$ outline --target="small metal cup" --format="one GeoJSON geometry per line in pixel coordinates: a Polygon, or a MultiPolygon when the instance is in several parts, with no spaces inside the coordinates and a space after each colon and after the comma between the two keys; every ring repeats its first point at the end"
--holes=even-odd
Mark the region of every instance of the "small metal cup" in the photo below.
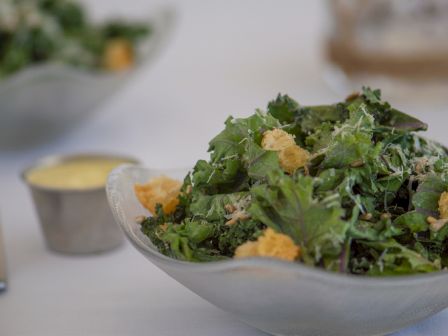
{"type": "Polygon", "coordinates": [[[96,154],[79,154],[81,155],[53,156],[42,159],[21,174],[23,179],[30,189],[48,248],[54,251],[70,254],[87,254],[104,252],[115,248],[121,245],[123,241],[123,235],[116,223],[109,208],[105,191],[105,186],[87,189],[68,189],[45,187],[30,183],[27,178],[27,174],[32,170],[39,167],[48,166],[72,160],[85,159],[116,159],[121,160],[125,163],[139,163],[135,159],[127,157],[96,154]]]}

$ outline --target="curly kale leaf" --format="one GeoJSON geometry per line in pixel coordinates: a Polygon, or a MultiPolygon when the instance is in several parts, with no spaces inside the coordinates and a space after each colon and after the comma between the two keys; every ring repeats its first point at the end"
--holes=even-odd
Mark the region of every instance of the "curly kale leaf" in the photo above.
{"type": "Polygon", "coordinates": [[[379,89],[372,90],[370,87],[362,87],[362,93],[365,99],[368,103],[375,104],[382,104],[381,94],[381,90],[379,89]]]}
{"type": "Polygon", "coordinates": [[[428,216],[438,217],[438,202],[440,197],[442,193],[448,189],[448,182],[443,179],[441,175],[430,174],[425,176],[422,182],[418,186],[416,193],[412,196],[412,202],[413,206],[417,212],[422,214],[428,216]]]}
{"type": "Polygon", "coordinates": [[[381,142],[372,146],[373,129],[375,126],[373,116],[369,113],[365,104],[362,103],[358,105],[350,105],[350,116],[346,123],[336,130],[333,134],[332,142],[326,150],[325,157],[321,165],[322,168],[341,168],[351,166],[360,166],[367,162],[374,160],[378,160],[379,154],[382,148],[381,142]]]}
{"type": "Polygon", "coordinates": [[[237,119],[231,118],[227,119],[225,129],[213,139],[210,141],[209,148],[211,159],[210,161],[201,160],[197,162],[192,175],[193,185],[208,194],[225,193],[248,190],[248,179],[255,177],[261,174],[263,168],[267,165],[275,165],[276,157],[276,153],[269,153],[262,151],[259,146],[263,133],[267,130],[281,126],[279,122],[271,116],[257,113],[250,117],[243,119],[237,119]],[[259,158],[260,151],[264,158],[259,158]]]}
{"type": "Polygon", "coordinates": [[[305,262],[313,265],[319,262],[323,257],[330,258],[339,258],[348,228],[348,223],[341,219],[345,212],[338,205],[319,202],[313,197],[313,178],[299,175],[295,177],[279,174],[270,174],[268,184],[254,186],[251,190],[252,198],[252,204],[248,210],[252,217],[277,231],[289,235],[302,249],[302,255],[305,262]]]}
{"type": "Polygon", "coordinates": [[[213,247],[213,239],[217,232],[216,227],[212,224],[206,221],[201,220],[201,221],[187,219],[179,224],[167,223],[167,226],[160,235],[159,240],[167,245],[166,253],[177,259],[188,261],[207,261],[220,260],[226,258],[219,254],[219,251],[213,247]]]}
{"type": "Polygon", "coordinates": [[[115,20],[108,22],[101,27],[101,33],[105,39],[113,39],[120,38],[125,39],[129,41],[134,44],[146,36],[150,33],[151,29],[148,25],[139,23],[130,24],[127,22],[115,20]]]}
{"type": "Polygon", "coordinates": [[[251,141],[247,141],[245,148],[246,150],[242,158],[249,177],[254,180],[266,180],[269,173],[276,171],[281,171],[277,152],[271,151],[267,151],[263,149],[258,145],[251,141]]]}
{"type": "Polygon", "coordinates": [[[306,138],[312,133],[319,129],[323,123],[333,124],[345,120],[348,116],[348,112],[343,104],[312,106],[301,106],[294,100],[288,96],[279,94],[275,100],[271,101],[268,105],[268,114],[279,120],[283,124],[282,128],[286,131],[296,136],[296,142],[301,145],[305,145],[306,138]]]}
{"type": "Polygon", "coordinates": [[[348,116],[348,114],[343,104],[308,106],[301,106],[293,99],[286,95],[279,94],[275,100],[269,102],[267,112],[277,119],[283,124],[287,124],[294,123],[301,127],[304,132],[314,131],[315,129],[319,127],[320,123],[327,121],[333,121],[333,122],[345,120],[348,116]]]}
{"type": "Polygon", "coordinates": [[[412,250],[392,239],[391,240],[372,242],[360,242],[367,250],[373,260],[367,272],[370,275],[394,275],[418,273],[425,273],[440,270],[440,259],[432,262],[417,252],[412,250]]]}
{"type": "Polygon", "coordinates": [[[248,118],[235,119],[231,117],[226,120],[225,125],[225,129],[209,142],[209,152],[211,152],[211,163],[215,163],[237,157],[241,156],[245,151],[245,142],[251,140],[259,144],[261,141],[262,135],[265,131],[273,128],[280,127],[278,120],[269,115],[266,115],[259,112],[248,118]]]}
{"type": "Polygon", "coordinates": [[[210,194],[232,192],[232,191],[244,188],[246,177],[244,173],[243,168],[239,159],[234,159],[230,158],[218,163],[211,163],[204,160],[199,160],[194,167],[192,174],[192,180],[196,188],[210,194]]]}
{"type": "Polygon", "coordinates": [[[228,214],[228,211],[224,208],[228,205],[234,206],[241,202],[243,202],[249,198],[250,196],[249,192],[237,192],[239,193],[222,194],[212,195],[194,194],[190,207],[190,211],[195,215],[193,216],[210,221],[225,221],[228,214]]]}
{"type": "Polygon", "coordinates": [[[427,221],[428,216],[422,213],[415,211],[412,211],[405,213],[395,219],[394,224],[398,227],[409,230],[412,233],[424,232],[429,229],[429,225],[427,221]]]}
{"type": "Polygon", "coordinates": [[[218,243],[220,251],[225,255],[229,256],[233,256],[236,248],[246,242],[255,240],[262,234],[262,230],[266,228],[264,224],[260,222],[255,220],[250,219],[248,220],[241,221],[234,225],[225,225],[223,226],[221,235],[219,237],[219,243],[218,243]]]}
{"type": "Polygon", "coordinates": [[[282,123],[292,123],[296,116],[300,107],[298,103],[293,99],[286,95],[278,94],[276,99],[268,103],[268,113],[278,120],[282,123]]]}
{"type": "Polygon", "coordinates": [[[391,107],[390,104],[381,100],[381,90],[373,90],[368,87],[363,87],[362,99],[368,104],[369,109],[374,113],[375,119],[379,121],[380,124],[388,127],[407,132],[412,131],[427,130],[427,124],[409,115],[391,107]]]}
{"type": "Polygon", "coordinates": [[[170,246],[160,238],[164,232],[161,226],[168,222],[173,220],[173,218],[164,214],[163,209],[161,205],[156,205],[156,213],[154,216],[148,217],[141,223],[141,230],[145,235],[149,237],[154,246],[163,254],[168,255],[170,254],[170,246]]]}
{"type": "Polygon", "coordinates": [[[87,27],[87,18],[85,13],[82,7],[78,4],[74,2],[67,1],[53,0],[39,0],[38,3],[39,6],[43,11],[52,16],[67,33],[76,33],[81,31],[87,27]]]}

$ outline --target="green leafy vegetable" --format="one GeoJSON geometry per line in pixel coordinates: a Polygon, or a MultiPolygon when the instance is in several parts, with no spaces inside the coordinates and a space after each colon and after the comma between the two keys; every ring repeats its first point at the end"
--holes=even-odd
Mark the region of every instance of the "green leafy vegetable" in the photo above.
{"type": "Polygon", "coordinates": [[[415,133],[428,127],[424,123],[391,107],[388,103],[381,101],[381,91],[363,87],[362,93],[350,96],[347,100],[333,105],[303,106],[286,95],[280,95],[268,104],[266,113],[258,110],[251,117],[239,119],[229,118],[223,131],[210,141],[210,160],[200,160],[185,180],[177,209],[173,214],[164,214],[159,206],[158,214],[143,221],[142,230],[162,253],[175,258],[191,261],[207,261],[234,257],[240,247],[245,247],[255,255],[281,257],[282,246],[264,246],[264,253],[258,250],[266,231],[270,231],[283,238],[287,236],[299,251],[294,261],[331,271],[364,275],[398,275],[438,271],[448,267],[448,219],[444,218],[442,194],[448,190],[448,156],[444,147],[415,133]],[[288,173],[282,168],[285,158],[281,153],[288,147],[293,158],[298,145],[310,153],[309,160],[288,173]],[[279,142],[265,146],[265,132],[275,129],[278,137],[269,140],[279,142]]]}
{"type": "Polygon", "coordinates": [[[370,249],[369,252],[375,261],[369,266],[368,274],[373,275],[396,275],[401,274],[424,273],[440,270],[440,261],[431,262],[420,254],[408,248],[394,240],[385,240],[387,241],[375,242],[365,242],[361,244],[370,249]]]}
{"type": "Polygon", "coordinates": [[[251,190],[253,201],[249,209],[253,218],[278,231],[287,234],[302,248],[304,262],[313,265],[320,262],[323,257],[337,257],[341,254],[342,245],[345,240],[348,223],[342,219],[344,212],[339,205],[320,202],[313,198],[313,178],[299,175],[296,179],[278,172],[269,176],[269,183],[265,185],[254,186],[251,190]]]}

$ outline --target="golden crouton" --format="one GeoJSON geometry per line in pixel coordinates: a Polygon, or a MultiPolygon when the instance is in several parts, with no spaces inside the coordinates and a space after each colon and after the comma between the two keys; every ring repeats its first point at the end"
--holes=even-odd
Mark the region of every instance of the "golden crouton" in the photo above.
{"type": "Polygon", "coordinates": [[[280,129],[267,130],[269,131],[264,132],[261,144],[262,148],[266,150],[279,151],[288,147],[295,145],[294,137],[290,134],[280,129]]]}
{"type": "Polygon", "coordinates": [[[310,153],[306,150],[297,145],[296,145],[285,148],[279,152],[279,159],[280,165],[284,171],[290,174],[294,173],[297,169],[305,166],[308,162],[310,157],[310,153]]]}
{"type": "Polygon", "coordinates": [[[122,39],[115,39],[108,42],[105,49],[103,57],[103,64],[106,69],[113,71],[120,71],[128,69],[132,67],[134,63],[134,54],[132,46],[128,40],[122,39]]]}
{"type": "Polygon", "coordinates": [[[156,206],[157,204],[161,204],[165,213],[172,213],[175,209],[179,202],[178,198],[182,184],[180,181],[164,176],[162,176],[151,179],[148,183],[141,185],[136,184],[134,188],[137,197],[141,204],[153,214],[155,214],[156,206]]]}
{"type": "Polygon", "coordinates": [[[429,216],[428,218],[427,216],[427,221],[432,231],[436,232],[440,230],[447,224],[448,220],[448,219],[437,219],[431,216],[429,216]]]}
{"type": "Polygon", "coordinates": [[[264,133],[261,144],[262,148],[266,150],[277,151],[280,165],[284,171],[290,174],[294,173],[298,168],[305,167],[310,158],[310,153],[296,144],[292,135],[280,129],[273,129],[264,133]]]}
{"type": "Polygon", "coordinates": [[[438,207],[439,213],[439,219],[435,218],[431,216],[427,217],[427,221],[431,229],[431,230],[436,232],[442,229],[448,222],[448,192],[443,192],[440,197],[438,203],[439,209],[438,207]]]}
{"type": "Polygon", "coordinates": [[[296,245],[290,237],[284,234],[275,232],[273,229],[269,228],[264,231],[263,235],[259,237],[257,241],[250,241],[243,244],[238,247],[235,252],[235,258],[252,257],[256,256],[271,257],[291,261],[295,260],[300,254],[300,247],[296,245]]]}
{"type": "Polygon", "coordinates": [[[269,256],[292,261],[298,257],[300,249],[293,241],[290,237],[284,234],[278,233],[269,227],[260,238],[259,236],[258,243],[259,243],[258,250],[261,256],[269,256]]]}
{"type": "Polygon", "coordinates": [[[448,192],[443,192],[440,197],[439,201],[438,201],[440,217],[442,219],[448,219],[448,192]]]}
{"type": "Polygon", "coordinates": [[[237,258],[251,257],[255,256],[259,256],[258,249],[258,241],[249,241],[237,247],[234,257],[237,258]]]}

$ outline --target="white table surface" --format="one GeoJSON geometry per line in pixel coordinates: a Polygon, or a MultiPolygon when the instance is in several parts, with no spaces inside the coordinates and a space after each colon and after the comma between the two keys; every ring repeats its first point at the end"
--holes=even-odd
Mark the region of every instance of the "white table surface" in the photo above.
{"type": "MultiPolygon", "coordinates": [[[[0,213],[6,241],[9,276],[9,290],[0,296],[0,336],[51,335],[171,335],[264,335],[198,297],[156,268],[128,244],[117,250],[103,255],[86,257],[68,257],[49,252],[45,247],[29,194],[18,176],[21,169],[35,159],[48,154],[94,151],[118,152],[136,156],[151,167],[183,167],[193,164],[197,158],[205,157],[208,140],[222,128],[228,114],[239,116],[249,115],[257,107],[262,107],[279,92],[288,93],[305,104],[332,102],[342,98],[331,91],[322,79],[321,40],[325,23],[324,6],[322,1],[275,0],[179,1],[170,2],[178,9],[178,24],[170,43],[158,59],[121,92],[101,107],[89,121],[53,143],[17,152],[0,152],[0,213]]],[[[96,16],[117,13],[132,15],[150,10],[155,1],[140,0],[86,0],[96,16]]],[[[448,335],[448,310],[430,319],[395,335],[448,335]]],[[[445,132],[448,116],[440,111],[415,107],[412,112],[432,124],[429,136],[448,143],[448,136],[445,132]]]]}

